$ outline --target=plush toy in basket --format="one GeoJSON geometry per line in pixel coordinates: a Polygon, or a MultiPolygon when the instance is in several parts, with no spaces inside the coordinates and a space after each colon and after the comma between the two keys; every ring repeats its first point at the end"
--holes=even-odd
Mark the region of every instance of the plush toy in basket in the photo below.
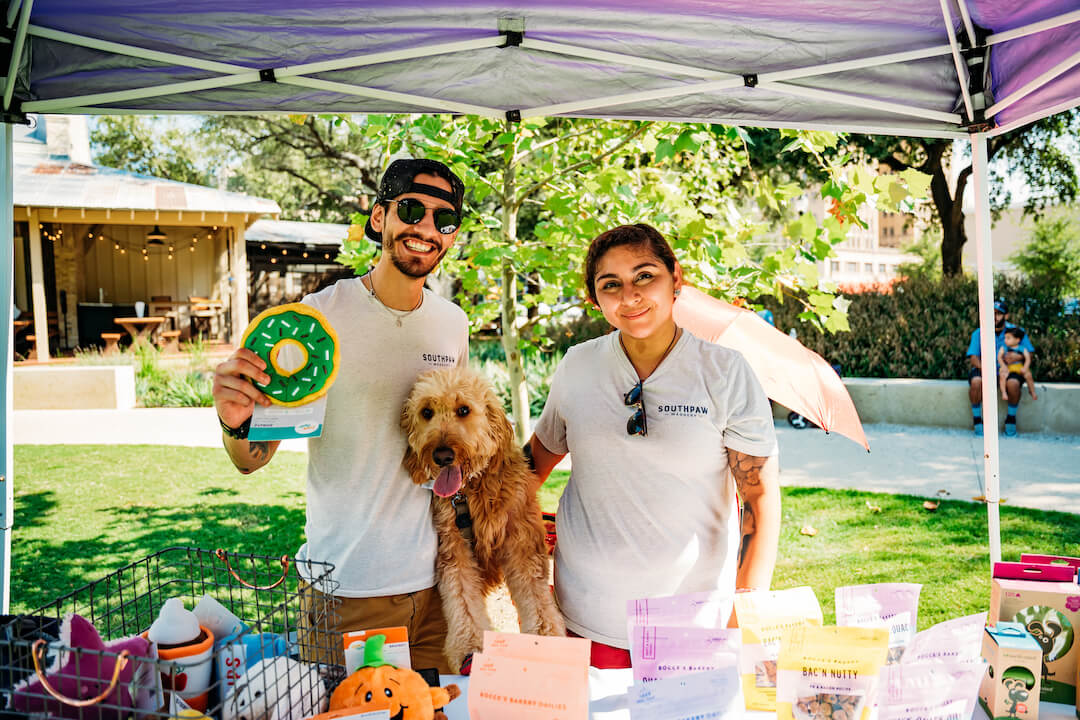
{"type": "Polygon", "coordinates": [[[375,635],[365,640],[363,665],[355,672],[344,679],[331,695],[329,711],[313,720],[328,720],[343,715],[376,710],[388,710],[391,718],[403,720],[433,720],[437,718],[446,719],[442,709],[461,694],[457,685],[451,684],[444,687],[430,687],[420,674],[410,669],[396,667],[384,661],[383,654],[385,636],[375,635]]]}
{"type": "MultiPolygon", "coordinates": [[[[10,708],[23,713],[46,713],[51,716],[84,720],[109,720],[129,715],[131,710],[152,708],[154,701],[156,685],[154,665],[144,660],[152,655],[151,643],[143,637],[129,637],[105,643],[92,623],[79,615],[69,614],[64,618],[60,630],[61,649],[52,665],[45,671],[18,684],[13,690],[10,708]],[[54,697],[62,696],[66,701],[62,702],[54,697]]],[[[40,652],[35,644],[34,653],[40,652]]]]}
{"type": "Polygon", "coordinates": [[[285,656],[279,656],[262,659],[246,670],[223,703],[222,720],[301,720],[322,712],[326,704],[325,688],[316,666],[301,662],[285,656]]]}

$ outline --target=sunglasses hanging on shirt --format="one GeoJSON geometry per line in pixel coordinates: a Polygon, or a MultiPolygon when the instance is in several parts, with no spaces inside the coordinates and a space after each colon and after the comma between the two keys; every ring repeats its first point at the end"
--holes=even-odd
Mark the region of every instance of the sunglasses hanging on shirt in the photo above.
{"type": "Polygon", "coordinates": [[[635,412],[628,418],[626,426],[627,434],[632,436],[636,435],[647,436],[647,424],[643,399],[643,381],[639,381],[637,384],[624,394],[624,405],[628,407],[632,407],[636,408],[635,412]]]}
{"type": "Polygon", "coordinates": [[[412,225],[420,223],[430,210],[432,214],[435,228],[442,234],[451,234],[459,228],[461,223],[461,216],[455,209],[441,207],[429,208],[416,198],[404,198],[395,201],[398,217],[402,222],[412,225]]]}

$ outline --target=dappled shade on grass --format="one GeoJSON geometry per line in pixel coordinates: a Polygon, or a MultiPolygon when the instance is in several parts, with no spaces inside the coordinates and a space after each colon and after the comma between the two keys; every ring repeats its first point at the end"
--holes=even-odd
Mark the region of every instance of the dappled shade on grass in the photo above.
{"type": "MultiPolygon", "coordinates": [[[[269,465],[250,475],[239,474],[221,449],[150,446],[19,446],[15,448],[15,526],[13,531],[11,596],[13,612],[31,610],[123,566],[170,546],[181,545],[273,556],[295,553],[302,541],[305,518],[304,485],[306,454],[280,451],[269,465]]],[[[834,619],[833,595],[836,586],[878,582],[915,582],[923,584],[918,627],[987,609],[989,598],[989,564],[985,505],[944,499],[933,513],[923,510],[921,497],[808,488],[785,488],[779,560],[773,588],[809,585],[815,589],[829,623],[834,619]],[[817,529],[816,536],[799,534],[807,526],[817,529]]],[[[1003,556],[1017,560],[1022,551],[1080,556],[1080,516],[1001,506],[1003,556]]],[[[543,510],[554,511],[569,474],[557,470],[540,492],[543,510]]]]}

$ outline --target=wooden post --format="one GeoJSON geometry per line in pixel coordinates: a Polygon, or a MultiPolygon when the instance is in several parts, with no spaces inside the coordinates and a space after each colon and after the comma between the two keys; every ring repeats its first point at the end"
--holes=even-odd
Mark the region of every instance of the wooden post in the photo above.
{"type": "Polygon", "coordinates": [[[38,211],[32,210],[28,221],[30,242],[32,310],[34,319],[33,329],[35,336],[36,357],[37,361],[46,361],[50,360],[48,340],[48,327],[47,306],[45,292],[44,269],[38,211]]]}
{"type": "Polygon", "coordinates": [[[232,308],[231,317],[230,340],[234,345],[238,345],[249,322],[248,303],[248,274],[245,233],[246,227],[243,222],[236,226],[231,250],[230,265],[231,292],[230,297],[232,308]]]}

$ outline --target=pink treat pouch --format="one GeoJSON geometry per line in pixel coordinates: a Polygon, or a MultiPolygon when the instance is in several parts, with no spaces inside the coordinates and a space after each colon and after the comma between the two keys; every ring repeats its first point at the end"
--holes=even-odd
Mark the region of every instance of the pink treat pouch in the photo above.
{"type": "Polygon", "coordinates": [[[951,663],[932,662],[897,664],[882,670],[882,688],[878,696],[878,720],[953,720],[972,717],[978,695],[980,684],[986,672],[985,664],[981,660],[951,663]]]}
{"type": "Polygon", "coordinates": [[[886,664],[898,663],[916,631],[919,599],[922,585],[912,583],[883,583],[840,587],[835,590],[836,622],[838,626],[873,628],[883,627],[889,630],[889,651],[886,664]]]}
{"type": "Polygon", "coordinates": [[[982,637],[986,623],[987,613],[983,612],[942,622],[916,634],[909,644],[902,658],[902,664],[917,662],[945,662],[950,663],[980,660],[982,653],[982,637]]]}
{"type": "Polygon", "coordinates": [[[635,683],[645,683],[690,674],[737,667],[741,641],[741,631],[737,629],[717,629],[690,627],[660,626],[635,626],[631,638],[631,661],[635,683]]]}
{"type": "Polygon", "coordinates": [[[632,641],[634,628],[638,626],[669,626],[711,628],[725,628],[731,616],[733,604],[733,594],[716,591],[707,591],[668,596],[632,600],[627,603],[627,625],[628,639],[632,641]]]}

